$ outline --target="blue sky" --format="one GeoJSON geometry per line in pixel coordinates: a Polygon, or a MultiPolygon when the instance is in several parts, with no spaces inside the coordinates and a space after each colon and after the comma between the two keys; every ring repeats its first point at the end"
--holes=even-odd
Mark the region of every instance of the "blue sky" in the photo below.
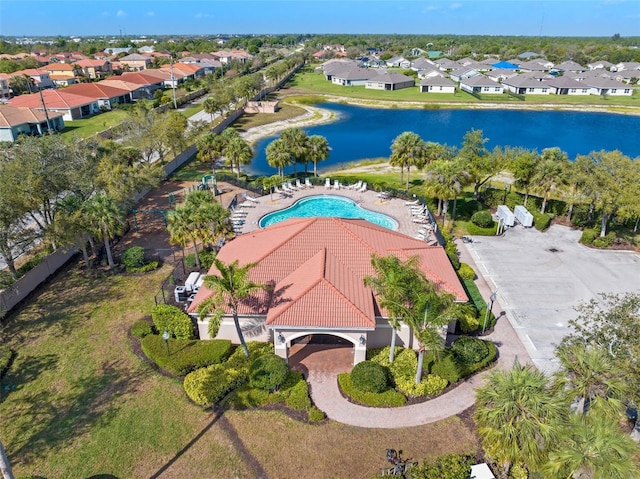
{"type": "Polygon", "coordinates": [[[120,35],[255,33],[350,33],[459,34],[547,36],[610,36],[617,33],[623,36],[640,36],[640,0],[365,0],[202,0],[198,1],[148,0],[0,0],[0,34],[14,36],[61,35],[65,36],[120,35]]]}

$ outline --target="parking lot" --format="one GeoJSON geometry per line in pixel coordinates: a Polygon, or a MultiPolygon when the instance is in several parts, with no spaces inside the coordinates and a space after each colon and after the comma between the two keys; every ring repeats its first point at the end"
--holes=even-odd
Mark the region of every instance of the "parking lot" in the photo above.
{"type": "Polygon", "coordinates": [[[605,251],[588,248],[578,242],[582,232],[554,224],[546,233],[520,226],[509,229],[503,237],[473,237],[473,243],[464,244],[476,264],[478,274],[482,275],[492,290],[497,292],[497,304],[493,310],[496,315],[503,310],[537,367],[545,371],[552,371],[556,369],[553,355],[555,346],[570,330],[568,322],[577,316],[575,306],[598,297],[600,293],[622,293],[640,290],[640,254],[627,251],[605,251]]]}

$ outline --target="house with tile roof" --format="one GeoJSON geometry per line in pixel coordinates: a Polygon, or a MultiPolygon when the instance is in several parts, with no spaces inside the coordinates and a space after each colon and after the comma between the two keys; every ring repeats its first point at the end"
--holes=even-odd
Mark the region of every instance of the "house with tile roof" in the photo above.
{"type": "Polygon", "coordinates": [[[549,86],[552,94],[561,95],[590,95],[590,88],[582,82],[576,80],[565,75],[561,77],[551,79],[545,81],[545,84],[549,86]]]}
{"type": "Polygon", "coordinates": [[[142,99],[150,99],[145,85],[140,84],[122,80],[120,76],[113,76],[97,82],[98,85],[104,85],[113,87],[122,90],[129,92],[133,100],[142,99]]]}
{"type": "Polygon", "coordinates": [[[127,90],[110,85],[95,83],[79,83],[70,86],[61,91],[87,97],[94,98],[98,101],[99,108],[103,109],[110,110],[117,104],[126,104],[132,102],[132,94],[127,90]]]}
{"type": "MultiPolygon", "coordinates": [[[[247,339],[273,342],[277,354],[286,359],[289,346],[298,339],[310,335],[329,335],[347,340],[354,345],[354,364],[365,360],[367,347],[382,347],[390,343],[391,331],[386,314],[373,291],[364,286],[363,277],[375,274],[371,264],[372,253],[380,256],[395,255],[403,261],[415,256],[419,258],[419,267],[438,290],[453,294],[456,301],[465,302],[468,298],[442,246],[429,246],[425,242],[362,220],[315,217],[311,218],[294,218],[238,237],[223,246],[216,257],[227,264],[237,260],[240,265],[255,263],[249,274],[249,280],[269,285],[269,290],[260,290],[240,303],[238,311],[241,326],[247,339]]],[[[201,339],[209,339],[207,318],[200,320],[196,312],[199,304],[214,294],[202,285],[187,311],[196,320],[201,339]]],[[[238,342],[230,310],[226,310],[217,337],[238,342]]],[[[418,347],[407,324],[402,326],[398,334],[398,343],[407,347],[418,347]]],[[[208,274],[219,274],[214,264],[208,274]]]]}
{"type": "Polygon", "coordinates": [[[105,77],[113,74],[112,66],[110,61],[105,59],[100,60],[96,59],[87,59],[76,62],[76,65],[80,66],[85,76],[91,79],[96,79],[105,77]]]}
{"type": "Polygon", "coordinates": [[[61,131],[64,129],[63,113],[50,111],[45,112],[34,108],[19,108],[7,105],[0,104],[0,142],[14,142],[22,135],[41,135],[50,130],[61,131]]]}
{"type": "Polygon", "coordinates": [[[4,73],[0,73],[0,98],[7,99],[11,97],[11,90],[10,85],[11,75],[4,73]]]}
{"type": "Polygon", "coordinates": [[[94,98],[65,92],[65,88],[56,90],[42,90],[42,98],[39,93],[16,96],[9,101],[9,105],[18,108],[23,107],[36,109],[42,111],[46,108],[47,112],[62,113],[65,121],[72,121],[96,114],[100,112],[98,100],[94,98]]]}
{"type": "Polygon", "coordinates": [[[456,84],[450,79],[445,77],[439,76],[432,76],[421,79],[419,83],[419,91],[422,93],[455,93],[456,84]]]}
{"type": "Polygon", "coordinates": [[[17,71],[10,74],[11,77],[19,75],[25,75],[31,77],[34,81],[36,86],[40,88],[52,88],[55,86],[53,82],[50,77],[50,73],[45,70],[41,69],[25,69],[23,70],[17,71]]]}
{"type": "Polygon", "coordinates": [[[126,66],[127,71],[141,71],[146,69],[150,67],[152,62],[151,58],[146,56],[134,53],[125,56],[119,59],[120,63],[126,66]]]}

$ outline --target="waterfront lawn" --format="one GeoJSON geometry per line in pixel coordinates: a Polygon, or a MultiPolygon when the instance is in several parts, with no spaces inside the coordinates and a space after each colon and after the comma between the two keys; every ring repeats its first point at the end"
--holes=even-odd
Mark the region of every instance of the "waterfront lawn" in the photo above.
{"type": "Polygon", "coordinates": [[[128,332],[131,325],[147,315],[154,304],[154,295],[170,271],[168,266],[143,276],[84,272],[79,260],[71,263],[3,321],[2,344],[17,352],[17,358],[2,384],[16,386],[4,392],[0,406],[0,434],[17,476],[39,474],[49,478],[84,479],[96,475],[119,477],[231,477],[248,478],[262,476],[283,478],[308,477],[374,477],[385,464],[384,447],[401,447],[415,460],[431,459],[443,453],[474,453],[476,440],[472,429],[456,417],[430,425],[396,430],[355,428],[327,421],[320,425],[307,425],[276,411],[227,411],[223,415],[197,407],[186,398],[180,381],[162,376],[132,352],[128,332]],[[286,454],[295,443],[296,454],[286,454]]]}
{"type": "Polygon", "coordinates": [[[245,132],[251,128],[258,127],[281,121],[287,120],[298,117],[305,114],[307,111],[300,107],[285,101],[280,102],[278,111],[272,114],[264,113],[249,114],[245,113],[231,125],[240,132],[245,132]]]}

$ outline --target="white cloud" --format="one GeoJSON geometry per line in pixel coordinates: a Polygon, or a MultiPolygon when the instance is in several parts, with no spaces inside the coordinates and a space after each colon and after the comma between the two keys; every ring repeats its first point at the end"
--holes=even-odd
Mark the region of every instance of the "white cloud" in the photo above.
{"type": "Polygon", "coordinates": [[[435,5],[429,5],[423,8],[423,12],[434,11],[440,10],[440,7],[439,7],[435,5]]]}
{"type": "Polygon", "coordinates": [[[122,10],[118,10],[116,15],[119,17],[124,17],[126,16],[126,12],[122,10]]]}
{"type": "Polygon", "coordinates": [[[154,15],[155,17],[155,12],[151,11],[149,12],[147,12],[147,16],[153,17],[154,15]]]}
{"type": "Polygon", "coordinates": [[[453,3],[448,7],[451,9],[458,9],[463,7],[462,3],[453,3]]]}

